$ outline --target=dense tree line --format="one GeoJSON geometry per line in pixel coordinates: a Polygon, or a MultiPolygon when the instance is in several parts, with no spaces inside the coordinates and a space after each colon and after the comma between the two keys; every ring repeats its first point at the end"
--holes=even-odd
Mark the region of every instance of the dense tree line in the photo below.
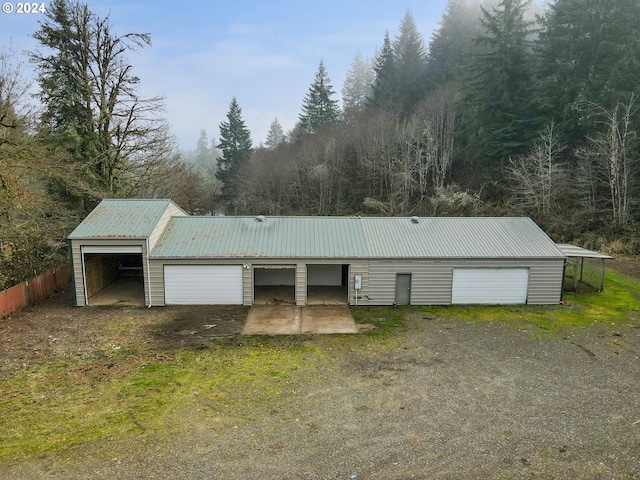
{"type": "MultiPolygon", "coordinates": [[[[638,175],[640,118],[640,4],[635,0],[554,0],[545,11],[538,11],[526,0],[505,0],[484,4],[471,0],[450,0],[439,27],[426,48],[410,13],[401,22],[397,36],[386,34],[372,63],[357,53],[343,87],[342,113],[331,111],[330,122],[313,113],[320,97],[327,106],[336,95],[318,75],[329,79],[323,64],[304,102],[301,118],[306,126],[318,120],[312,129],[295,127],[277,147],[254,149],[237,174],[238,190],[234,200],[238,212],[271,214],[498,215],[530,215],[555,237],[568,240],[598,235],[634,239],[640,212],[636,199],[640,180],[638,175]]],[[[638,250],[638,242],[628,241],[628,252],[638,250]]]]}

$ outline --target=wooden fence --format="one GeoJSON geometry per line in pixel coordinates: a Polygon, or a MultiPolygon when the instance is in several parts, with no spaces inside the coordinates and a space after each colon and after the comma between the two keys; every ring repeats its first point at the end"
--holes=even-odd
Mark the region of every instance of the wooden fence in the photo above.
{"type": "Polygon", "coordinates": [[[28,281],[23,282],[8,289],[0,292],[0,318],[3,318],[22,309],[24,307],[38,303],[50,297],[53,292],[59,290],[69,284],[71,279],[71,271],[69,265],[63,265],[48,271],[28,281]]]}

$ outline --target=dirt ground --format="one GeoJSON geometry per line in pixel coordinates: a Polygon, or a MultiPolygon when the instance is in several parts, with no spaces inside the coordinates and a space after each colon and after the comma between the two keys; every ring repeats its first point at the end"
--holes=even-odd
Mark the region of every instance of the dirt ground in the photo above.
{"type": "MultiPolygon", "coordinates": [[[[640,323],[623,327],[601,324],[560,335],[541,336],[503,323],[468,323],[413,312],[386,350],[350,347],[349,336],[328,339],[309,335],[296,341],[329,352],[333,362],[287,399],[286,408],[275,409],[222,435],[207,423],[185,419],[186,429],[170,438],[132,437],[92,443],[33,460],[0,466],[0,477],[14,479],[50,478],[207,479],[483,479],[640,479],[640,323]]],[[[0,322],[0,376],[31,362],[49,361],[69,354],[93,356],[103,345],[116,344],[125,348],[130,344],[161,354],[163,349],[205,348],[213,342],[236,342],[247,311],[241,307],[217,307],[117,308],[98,307],[83,309],[71,307],[68,293],[0,322]]],[[[104,367],[83,373],[89,380],[99,377],[103,382],[115,373],[106,361],[104,367]]]]}

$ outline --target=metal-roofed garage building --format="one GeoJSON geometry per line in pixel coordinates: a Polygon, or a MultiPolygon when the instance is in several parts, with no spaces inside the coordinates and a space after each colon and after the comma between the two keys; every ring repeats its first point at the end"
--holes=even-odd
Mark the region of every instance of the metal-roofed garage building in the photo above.
{"type": "Polygon", "coordinates": [[[102,248],[105,256],[112,247],[139,247],[146,304],[156,306],[170,304],[252,304],[261,302],[276,289],[285,301],[293,304],[342,303],[353,305],[432,304],[470,303],[477,304],[555,304],[561,300],[565,256],[542,230],[529,218],[456,218],[306,217],[201,217],[189,216],[168,200],[104,200],[70,236],[73,255],[77,305],[91,304],[86,285],[87,252],[102,248]],[[135,219],[135,210],[140,217],[138,226],[135,219]],[[108,217],[112,223],[101,224],[108,217]],[[121,226],[121,236],[115,235],[121,226]]]}

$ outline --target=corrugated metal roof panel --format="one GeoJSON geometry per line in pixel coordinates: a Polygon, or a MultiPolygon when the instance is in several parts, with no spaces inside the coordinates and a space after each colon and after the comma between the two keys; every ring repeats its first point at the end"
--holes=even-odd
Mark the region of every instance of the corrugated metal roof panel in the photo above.
{"type": "Polygon", "coordinates": [[[173,217],[151,253],[153,257],[173,258],[190,257],[198,258],[213,257],[302,258],[306,257],[325,258],[338,257],[345,258],[366,256],[366,251],[362,247],[362,234],[359,224],[344,217],[266,217],[262,222],[253,217],[173,217]]]}
{"type": "Polygon", "coordinates": [[[417,218],[417,224],[406,218],[362,218],[370,257],[394,257],[411,258],[420,257],[443,258],[478,258],[482,257],[501,258],[556,257],[563,256],[552,241],[530,218],[447,217],[417,218]]]}
{"type": "Polygon", "coordinates": [[[569,244],[558,244],[557,247],[568,257],[576,257],[610,259],[612,259],[612,257],[602,253],[593,251],[569,244]]]}
{"type": "Polygon", "coordinates": [[[170,200],[164,199],[160,200],[134,199],[104,199],[98,205],[78,226],[69,236],[70,239],[85,238],[142,238],[150,235],[156,225],[169,204],[170,200]]]}
{"type": "Polygon", "coordinates": [[[530,218],[418,218],[416,224],[410,218],[308,217],[265,217],[263,222],[253,217],[173,217],[153,250],[152,256],[158,258],[201,258],[224,257],[271,258],[471,258],[519,258],[564,257],[553,242],[530,218]]]}

